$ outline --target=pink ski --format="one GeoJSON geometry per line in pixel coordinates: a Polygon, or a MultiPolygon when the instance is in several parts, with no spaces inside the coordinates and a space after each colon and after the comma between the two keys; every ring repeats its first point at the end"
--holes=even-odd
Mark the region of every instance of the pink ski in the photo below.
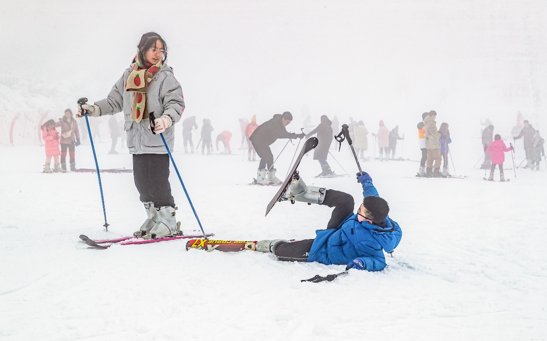
{"type": "MultiPolygon", "coordinates": [[[[203,238],[203,235],[183,235],[151,239],[138,238],[130,236],[111,239],[94,240],[84,235],[80,235],[79,238],[85,243],[89,246],[94,248],[101,249],[106,249],[115,244],[124,245],[130,245],[147,244],[182,239],[186,239],[203,238]]],[[[215,234],[209,233],[204,236],[206,237],[210,237],[215,234]]]]}

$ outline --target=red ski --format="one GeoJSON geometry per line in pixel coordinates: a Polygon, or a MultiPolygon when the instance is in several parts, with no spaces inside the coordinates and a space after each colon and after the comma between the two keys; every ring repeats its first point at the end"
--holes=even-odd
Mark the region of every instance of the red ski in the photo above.
{"type": "Polygon", "coordinates": [[[186,246],[186,250],[193,249],[203,250],[207,251],[211,251],[216,250],[226,252],[235,252],[247,250],[250,251],[255,251],[257,241],[247,241],[225,240],[212,240],[201,238],[197,239],[192,239],[187,241],[186,246]]]}

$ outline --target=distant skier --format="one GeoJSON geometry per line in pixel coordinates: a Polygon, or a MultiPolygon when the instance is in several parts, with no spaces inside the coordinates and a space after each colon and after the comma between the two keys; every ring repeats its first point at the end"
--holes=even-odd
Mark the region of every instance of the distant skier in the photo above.
{"type": "Polygon", "coordinates": [[[274,162],[272,153],[270,147],[277,139],[284,138],[293,139],[298,138],[302,138],[306,135],[303,133],[288,133],[285,127],[292,121],[293,117],[291,113],[287,111],[282,114],[275,114],[272,119],[265,122],[258,126],[251,136],[250,139],[260,159],[260,163],[257,172],[257,178],[256,180],[258,184],[280,184],[281,180],[276,177],[276,170],[273,163],[274,162]]]}
{"type": "Polygon", "coordinates": [[[382,271],[386,266],[384,252],[391,253],[398,245],[403,235],[398,223],[388,217],[389,209],[388,203],[380,197],[367,172],[357,173],[357,181],[361,184],[364,198],[355,214],[353,214],[354,206],[354,198],[349,194],[336,190],[307,186],[301,178],[293,179],[286,194],[286,199],[304,202],[310,204],[316,204],[334,207],[329,221],[324,230],[317,230],[315,239],[309,239],[294,241],[278,240],[262,240],[257,242],[256,250],[262,252],[272,252],[280,261],[317,262],[328,265],[333,264],[346,265],[348,269],[352,268],[371,271],[382,271]]]}
{"type": "Polygon", "coordinates": [[[387,160],[389,157],[389,130],[385,125],[383,120],[380,120],[377,134],[378,146],[381,160],[387,160]]]}
{"type": "Polygon", "coordinates": [[[424,121],[424,125],[426,134],[427,162],[426,163],[426,177],[438,177],[442,176],[440,172],[440,163],[441,159],[440,148],[440,135],[436,123],[436,119],[437,113],[432,109],[428,114],[424,121]]]}
{"type": "Polygon", "coordinates": [[[203,122],[201,132],[201,154],[205,154],[206,151],[208,156],[209,154],[210,156],[212,149],[212,134],[213,130],[214,130],[210,120],[208,119],[203,119],[203,122]]]}
{"type": "Polygon", "coordinates": [[[70,170],[72,171],[76,170],[75,165],[75,146],[80,145],[80,136],[77,122],[73,117],[72,110],[67,108],[64,112],[64,116],[58,121],[57,126],[61,126],[61,171],[66,172],[67,169],[66,164],[66,160],[67,150],[69,154],[70,170]]]}
{"type": "Polygon", "coordinates": [[[353,141],[353,146],[358,157],[362,160],[364,160],[364,153],[368,148],[368,135],[369,133],[363,121],[358,121],[353,127],[352,131],[349,132],[352,137],[353,141]]]}
{"type": "Polygon", "coordinates": [[[523,142],[525,151],[526,162],[527,161],[525,168],[531,167],[532,161],[533,139],[536,131],[534,127],[530,124],[528,120],[524,120],[524,126],[521,131],[519,135],[514,136],[515,141],[517,139],[523,138],[523,142]]]}
{"type": "Polygon", "coordinates": [[[449,153],[449,145],[452,141],[450,135],[449,126],[447,122],[443,122],[439,128],[440,138],[440,151],[442,159],[443,164],[443,168],[442,175],[446,177],[450,175],[448,170],[449,168],[449,163],[448,159],[449,153]]]}
{"type": "Polygon", "coordinates": [[[43,169],[43,173],[52,173],[51,164],[51,159],[54,158],[54,165],[53,172],[60,172],[59,159],[60,152],[59,151],[59,144],[60,139],[59,134],[55,127],[56,125],[54,120],[50,119],[43,124],[41,128],[42,138],[44,142],[44,145],[46,157],[43,169]]]}
{"type": "Polygon", "coordinates": [[[220,141],[223,145],[223,154],[231,154],[231,142],[232,134],[229,130],[225,130],[221,132],[221,133],[217,135],[216,140],[216,148],[218,152],[219,150],[219,143],[220,141]]]}
{"type": "Polygon", "coordinates": [[[418,144],[421,151],[420,167],[417,175],[420,176],[425,176],[426,174],[425,168],[426,166],[427,157],[426,138],[425,126],[424,122],[423,122],[428,115],[428,113],[426,112],[422,114],[422,121],[421,121],[417,123],[418,135],[418,144]]]}
{"type": "Polygon", "coordinates": [[[536,130],[534,135],[533,138],[531,154],[531,169],[539,171],[540,169],[540,165],[541,159],[545,157],[544,143],[544,139],[541,136],[539,130],[536,130]]]}
{"type": "Polygon", "coordinates": [[[503,165],[505,158],[504,153],[513,150],[513,146],[507,147],[499,134],[496,134],[493,142],[491,142],[487,148],[487,152],[489,155],[491,162],[490,175],[488,179],[490,181],[494,181],[494,175],[495,167],[498,166],[500,173],[500,181],[505,182],[503,165]]]}
{"type": "Polygon", "coordinates": [[[183,120],[182,125],[182,130],[183,142],[185,153],[189,153],[188,152],[189,149],[190,153],[194,153],[194,146],[193,141],[192,130],[198,128],[196,121],[196,117],[195,116],[191,116],[183,120]]]}
{"type": "Polygon", "coordinates": [[[396,126],[389,132],[389,141],[388,154],[390,159],[395,159],[396,149],[398,140],[403,140],[404,138],[400,136],[399,135],[399,128],[400,127],[396,126]]]}
{"type": "Polygon", "coordinates": [[[247,141],[248,149],[248,161],[255,161],[256,159],[256,152],[253,145],[250,140],[250,137],[256,129],[257,128],[256,115],[253,115],[250,122],[247,125],[245,129],[245,133],[247,141]]]}
{"type": "Polygon", "coordinates": [[[240,149],[244,149],[244,143],[247,143],[246,128],[249,122],[248,121],[246,118],[239,118],[238,120],[240,131],[241,136],[240,145],[240,149]]]}
{"type": "Polygon", "coordinates": [[[113,115],[112,115],[109,120],[108,125],[109,123],[109,129],[111,141],[111,145],[110,149],[109,154],[119,154],[116,150],[117,142],[119,137],[120,139],[121,135],[121,129],[120,125],[116,119],[117,118],[113,115]]]}
{"type": "Polygon", "coordinates": [[[320,124],[306,135],[306,138],[310,137],[316,134],[319,142],[317,146],[314,150],[313,159],[318,161],[321,167],[321,172],[317,177],[325,176],[323,177],[331,176],[335,175],[327,161],[329,150],[333,140],[334,134],[331,126],[332,122],[325,114],[320,117],[320,124]]]}
{"type": "Polygon", "coordinates": [[[481,164],[481,169],[489,169],[491,165],[491,162],[489,154],[487,151],[487,149],[490,144],[493,140],[494,133],[494,127],[492,124],[488,124],[484,130],[482,132],[482,138],[481,136],[484,153],[484,160],[482,166],[481,164]]]}

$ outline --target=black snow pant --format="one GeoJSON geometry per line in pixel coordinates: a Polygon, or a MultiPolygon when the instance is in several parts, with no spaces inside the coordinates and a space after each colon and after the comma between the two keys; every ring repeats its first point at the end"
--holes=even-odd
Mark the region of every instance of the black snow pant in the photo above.
{"type": "Polygon", "coordinates": [[[267,169],[269,170],[273,168],[273,155],[269,145],[262,145],[258,143],[257,144],[253,143],[253,145],[257,154],[260,158],[260,161],[258,169],[267,169]]]}
{"type": "Polygon", "coordinates": [[[169,180],[169,165],[170,163],[168,154],[133,154],[133,169],[134,181],[140,195],[140,202],[153,202],[155,207],[170,206],[175,207],[174,199],[172,195],[169,180]]]}
{"type": "MultiPolygon", "coordinates": [[[[354,205],[354,200],[352,196],[344,192],[333,190],[327,190],[322,204],[330,207],[334,207],[331,217],[327,226],[327,229],[337,229],[348,216],[353,213],[354,205]]],[[[278,260],[285,261],[293,261],[306,262],[308,258],[314,239],[305,239],[305,240],[282,242],[275,246],[274,253],[277,256],[278,260]]]]}

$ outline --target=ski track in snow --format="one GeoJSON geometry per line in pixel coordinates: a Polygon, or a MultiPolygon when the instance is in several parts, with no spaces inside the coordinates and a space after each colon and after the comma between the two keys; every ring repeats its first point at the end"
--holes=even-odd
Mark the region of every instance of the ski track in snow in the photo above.
{"type": "MultiPolygon", "coordinates": [[[[257,337],[264,340],[357,340],[370,338],[423,339],[427,329],[427,339],[540,339],[545,335],[546,257],[542,247],[547,234],[544,228],[546,193],[536,189],[547,180],[545,172],[534,173],[521,170],[518,179],[498,186],[482,181],[482,170],[466,169],[467,180],[429,180],[408,178],[417,171],[415,162],[363,162],[380,192],[390,203],[392,216],[403,228],[403,238],[384,272],[374,273],[356,271],[326,284],[300,283],[301,279],[338,272],[345,267],[308,263],[279,263],[271,255],[249,252],[235,253],[184,251],[184,241],[128,246],[113,245],[109,250],[91,250],[78,240],[79,233],[98,238],[128,235],[146,218],[130,174],[102,174],[110,231],[105,233],[96,175],[91,173],[40,174],[42,151],[40,147],[0,147],[6,166],[1,169],[1,191],[7,199],[1,204],[6,210],[1,227],[0,251],[3,265],[0,289],[0,336],[7,340],[148,340],[177,339],[200,340],[257,337]]],[[[174,156],[206,231],[221,239],[308,238],[329,219],[330,208],[279,202],[265,218],[265,206],[278,187],[240,186],[255,175],[256,163],[244,161],[245,156],[229,158],[175,152],[174,156]],[[220,161],[224,177],[217,176],[220,161]]],[[[299,172],[308,183],[346,191],[360,199],[360,187],[352,177],[317,179],[318,163],[308,156],[303,159],[299,172]]],[[[198,228],[174,171],[170,180],[185,232],[198,228]]],[[[108,144],[97,144],[102,167],[132,167],[128,154],[106,155],[108,144]]],[[[79,167],[94,166],[89,145],[76,149],[79,167]]],[[[353,158],[346,148],[335,155],[347,170],[355,168],[353,158]]],[[[278,161],[282,174],[287,167],[293,152],[288,152],[278,161]]]]}

